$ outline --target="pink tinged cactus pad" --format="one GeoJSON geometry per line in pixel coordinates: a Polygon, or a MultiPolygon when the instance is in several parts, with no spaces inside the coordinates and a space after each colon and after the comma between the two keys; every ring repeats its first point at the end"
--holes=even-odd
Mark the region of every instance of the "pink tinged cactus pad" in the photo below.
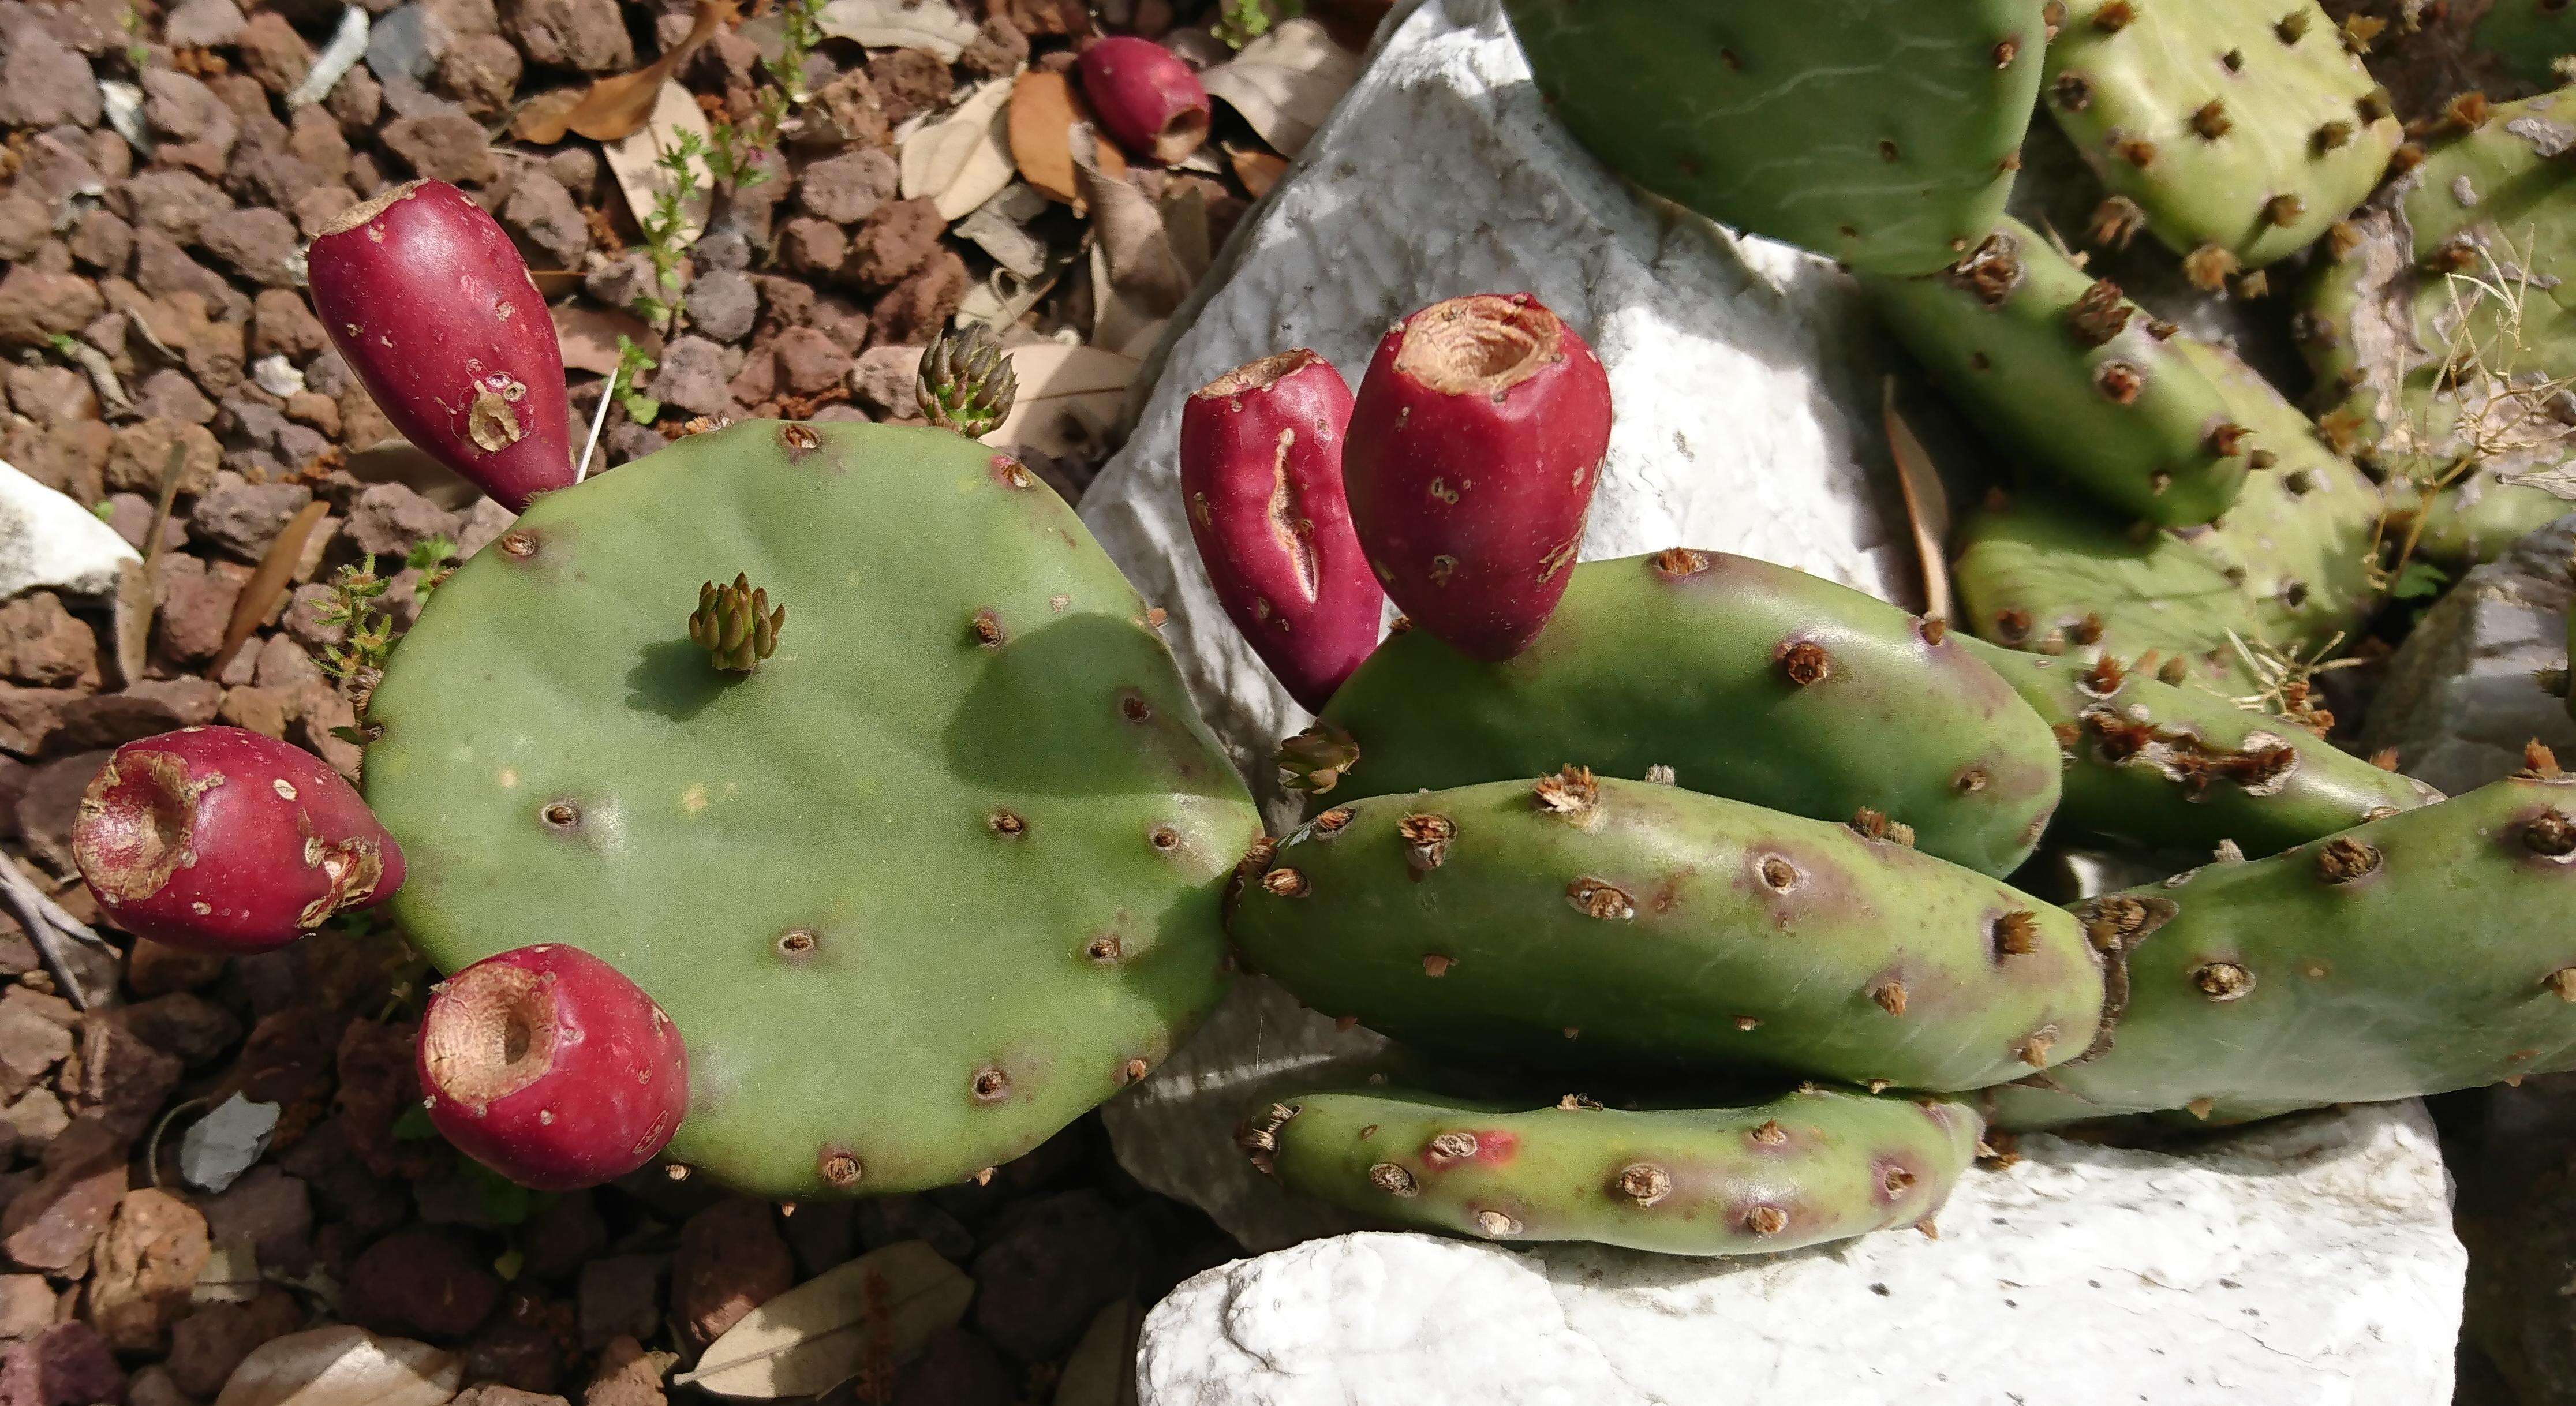
{"type": "Polygon", "coordinates": [[[1343,484],[1343,436],[1352,412],[1352,394],[1332,364],[1302,348],[1239,367],[1194,394],[1183,410],[1179,467],[1194,540],[1206,570],[1236,627],[1301,706],[1318,710],[1377,643],[1385,598],[1359,546],[1343,484]]]}
{"type": "Polygon", "coordinates": [[[309,752],[240,728],[208,726],[162,734],[121,746],[92,783],[78,807],[72,836],[76,864],[110,920],[139,937],[201,952],[252,953],[287,945],[342,910],[371,906],[393,895],[405,876],[401,851],[350,785],[309,752]]]}
{"type": "Polygon", "coordinates": [[[551,317],[519,253],[494,220],[453,185],[425,179],[399,186],[347,211],[312,241],[308,257],[311,300],[334,345],[402,435],[515,512],[539,494],[574,482],[561,349],[551,317]]]}
{"type": "Polygon", "coordinates": [[[541,1191],[568,1191],[600,1184],[643,1166],[664,1148],[687,1111],[688,1064],[681,1037],[659,1005],[609,963],[569,945],[553,943],[511,950],[466,967],[437,987],[420,1027],[417,1070],[431,1122],[457,1148],[513,1182],[541,1191]]]}
{"type": "Polygon", "coordinates": [[[1565,589],[1609,436],[1612,408],[1606,372],[1582,338],[1528,294],[1470,296],[1434,304],[1399,323],[1382,341],[1357,393],[1345,459],[1345,477],[1358,536],[1387,592],[1413,623],[1470,657],[1494,662],[1516,656],[1537,636],[1565,589]]]}
{"type": "Polygon", "coordinates": [[[1104,127],[1124,148],[1167,165],[1185,159],[1203,143],[1209,131],[1212,111],[1209,96],[1197,75],[1172,51],[1149,40],[1128,35],[1102,39],[1084,50],[1079,63],[1084,91],[1104,127]]]}

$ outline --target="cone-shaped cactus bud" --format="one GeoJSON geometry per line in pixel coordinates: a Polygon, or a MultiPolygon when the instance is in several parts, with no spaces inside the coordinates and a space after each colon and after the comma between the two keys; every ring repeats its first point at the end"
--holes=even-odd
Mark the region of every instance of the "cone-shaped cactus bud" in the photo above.
{"type": "Polygon", "coordinates": [[[1212,110],[1209,96],[1197,75],[1175,54],[1157,43],[1131,35],[1100,39],[1084,50],[1079,62],[1084,92],[1105,129],[1127,150],[1168,165],[1188,157],[1204,142],[1210,127],[1212,110]]]}
{"type": "Polygon", "coordinates": [[[748,674],[773,653],[784,622],[785,606],[770,607],[764,589],[751,588],[745,575],[740,572],[729,586],[709,581],[702,585],[699,601],[688,622],[690,639],[708,651],[710,662],[717,670],[748,674]]]}
{"type": "Polygon", "coordinates": [[[402,185],[354,207],[330,223],[309,247],[309,291],[316,312],[335,346],[397,430],[426,453],[464,476],[515,513],[538,494],[574,482],[562,354],[552,318],[519,253],[492,217],[450,184],[427,179],[402,185]]]}
{"type": "Polygon", "coordinates": [[[1017,394],[1016,374],[1009,358],[989,326],[980,323],[961,331],[943,328],[924,353],[917,374],[917,400],[924,417],[932,425],[975,439],[992,432],[1007,419],[1017,394]]]}
{"type": "Polygon", "coordinates": [[[544,1192],[591,1187],[637,1169],[662,1151],[687,1111],[688,1063],[679,1032],[648,994],[606,962],[570,945],[549,943],[508,951],[466,967],[437,987],[419,1028],[418,1076],[431,1122],[457,1148],[513,1182],[544,1192]]]}
{"type": "Polygon", "coordinates": [[[341,910],[370,906],[391,896],[404,879],[402,853],[348,782],[301,748],[242,729],[209,725],[133,741],[118,749],[83,795],[71,834],[76,864],[111,922],[140,937],[201,952],[254,953],[289,944],[341,910]]]}
{"type": "Polygon", "coordinates": [[[1359,538],[1388,593],[1414,623],[1471,658],[1498,662],[1520,653],[1537,636],[1566,587],[1611,427],[1611,399],[1606,372],[1583,339],[1530,295],[1475,295],[1435,304],[1402,321],[1383,338],[1356,396],[1344,472],[1359,538]]]}
{"type": "Polygon", "coordinates": [[[1218,378],[1192,396],[1182,411],[1180,473],[1193,536],[1204,568],[1237,628],[1301,706],[1317,711],[1376,645],[1385,600],[1354,531],[1343,479],[1344,434],[1354,401],[1339,372],[1319,355],[1300,349],[1256,361],[1218,378]]]}

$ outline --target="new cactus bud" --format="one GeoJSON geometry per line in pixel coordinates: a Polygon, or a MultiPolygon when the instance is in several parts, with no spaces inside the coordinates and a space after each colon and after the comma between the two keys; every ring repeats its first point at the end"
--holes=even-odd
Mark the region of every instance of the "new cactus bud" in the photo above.
{"type": "Polygon", "coordinates": [[[309,246],[309,291],[316,312],[334,345],[391,422],[408,440],[513,511],[522,511],[536,495],[574,482],[562,354],[554,324],[520,254],[493,218],[450,184],[420,179],[386,191],[335,218],[309,246]]]}
{"type": "Polygon", "coordinates": [[[340,911],[371,906],[391,896],[404,880],[403,854],[347,781],[305,750],[240,728],[208,725],[167,733],[122,745],[92,782],[79,805],[71,837],[76,864],[109,919],[136,936],[196,951],[242,954],[271,950],[300,938],[340,911]]]}
{"type": "Polygon", "coordinates": [[[1179,162],[1198,149],[1208,135],[1212,113],[1210,98],[1196,73],[1172,51],[1146,38],[1112,35],[1086,47],[1078,61],[1085,95],[1109,134],[1130,151],[1166,165],[1179,162]]]}
{"type": "Polygon", "coordinates": [[[1343,462],[1357,536],[1387,593],[1415,624],[1475,659],[1506,660],[1530,645],[1565,589],[1610,433],[1611,405],[1607,374],[1582,338],[1528,294],[1469,296],[1431,305],[1398,324],[1381,342],[1357,393],[1343,462]]]}
{"type": "Polygon", "coordinates": [[[722,671],[748,674],[773,653],[787,613],[784,605],[769,607],[765,588],[751,588],[744,573],[739,573],[731,584],[721,586],[712,581],[702,584],[698,605],[687,620],[690,639],[706,650],[712,667],[722,671]]]}
{"type": "Polygon", "coordinates": [[[1767,1254],[1928,1221],[1976,1155],[1983,1124],[1965,1104],[1807,1088],[1749,1107],[1619,1110],[1574,1096],[1543,1107],[1460,1101],[1412,1090],[1370,1089],[1293,1095],[1246,1129],[1256,1160],[1288,1185],[1384,1222],[1506,1243],[1576,1240],[1675,1255],[1767,1254]]]}
{"type": "Polygon", "coordinates": [[[1344,434],[1354,401],[1338,370],[1314,352],[1297,349],[1232,370],[1192,395],[1183,410],[1180,438],[1180,480],[1199,557],[1237,629],[1301,706],[1317,711],[1377,643],[1385,598],[1355,535],[1343,477],[1344,434]]]}
{"type": "Polygon", "coordinates": [[[435,987],[419,1028],[417,1072],[431,1122],[460,1151],[519,1185],[542,1191],[569,1191],[600,1184],[643,1166],[663,1150],[688,1110],[688,1059],[679,1033],[649,996],[605,961],[568,944],[548,943],[508,951],[468,966],[435,987]]]}
{"type": "Polygon", "coordinates": [[[916,397],[923,416],[932,425],[976,440],[1000,427],[1010,414],[1017,392],[1015,368],[990,326],[979,323],[961,331],[943,327],[922,356],[916,379],[916,397]]]}

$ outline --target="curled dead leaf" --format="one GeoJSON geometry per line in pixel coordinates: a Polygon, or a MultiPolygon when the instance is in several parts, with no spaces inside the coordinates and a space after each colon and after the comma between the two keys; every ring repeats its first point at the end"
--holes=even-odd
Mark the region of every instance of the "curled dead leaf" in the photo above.
{"type": "Polygon", "coordinates": [[[1268,193],[1285,173],[1289,164],[1285,159],[1272,153],[1245,148],[1228,148],[1227,155],[1232,171],[1251,197],[1257,200],[1268,193]]]}
{"type": "Polygon", "coordinates": [[[292,586],[304,556],[308,538],[328,514],[328,504],[319,499],[307,503],[278,535],[238,597],[221,645],[206,673],[218,675],[234,653],[268,616],[292,586]]]}
{"type": "Polygon", "coordinates": [[[849,40],[871,48],[903,48],[927,51],[944,63],[954,63],[979,34],[978,26],[945,0],[828,0],[817,17],[817,26],[825,36],[849,40]]]}
{"type": "Polygon", "coordinates": [[[1030,450],[1054,457],[1070,457],[1102,447],[1122,416],[1128,390],[1141,366],[1137,358],[1097,347],[1047,341],[1015,346],[1008,351],[1019,388],[1010,416],[984,440],[996,446],[1030,450]]]}
{"type": "Polygon", "coordinates": [[[1293,158],[1302,150],[1361,72],[1358,56],[1336,44],[1324,27],[1312,19],[1300,18],[1288,21],[1245,46],[1234,58],[1200,75],[1209,95],[1235,108],[1265,141],[1282,154],[1293,158]]]}
{"type": "MultiPolygon", "coordinates": [[[[652,216],[659,194],[672,183],[672,174],[658,163],[661,152],[678,144],[682,132],[693,132],[703,142],[710,136],[706,116],[685,87],[675,80],[664,83],[656,92],[647,123],[603,147],[602,153],[630,210],[640,224],[652,216]]],[[[682,202],[682,220],[676,238],[685,246],[704,229],[712,206],[712,191],[704,184],[694,184],[682,202]]]]}
{"type": "Polygon", "coordinates": [[[735,0],[699,0],[690,32],[676,45],[642,69],[597,80],[587,87],[543,94],[523,105],[512,120],[511,135],[542,146],[562,140],[567,131],[598,141],[615,141],[636,132],[653,116],[659,91],[679,66],[720,27],[736,18],[735,0]]]}
{"type": "Polygon", "coordinates": [[[905,199],[931,198],[944,221],[956,221],[1008,186],[1015,173],[1009,146],[1007,109],[1014,85],[995,80],[974,91],[947,115],[922,127],[905,140],[900,153],[900,192],[905,199]]]}
{"type": "Polygon", "coordinates": [[[888,1372],[919,1350],[933,1334],[960,1321],[975,1290],[972,1281],[923,1241],[913,1240],[883,1246],[761,1304],[706,1348],[696,1369],[674,1380],[722,1396],[761,1399],[821,1394],[866,1372],[888,1372]]]}
{"type": "Polygon", "coordinates": [[[441,1406],[455,1395],[463,1379],[462,1363],[455,1354],[417,1341],[380,1337],[355,1326],[334,1326],[287,1335],[260,1346],[243,1359],[223,1387],[214,1406],[441,1406]]]}
{"type": "MultiPolygon", "coordinates": [[[[1010,154],[1022,178],[1034,189],[1083,215],[1088,208],[1069,146],[1071,130],[1078,125],[1091,126],[1095,121],[1086,101],[1062,73],[1032,70],[1021,75],[1012,87],[1007,124],[1010,154]]],[[[1113,144],[1097,144],[1097,161],[1105,174],[1123,177],[1127,167],[1123,156],[1113,144]]]]}
{"type": "Polygon", "coordinates": [[[634,314],[585,302],[568,302],[551,307],[566,368],[606,376],[620,365],[618,339],[622,336],[657,360],[664,344],[660,334],[634,314]]]}

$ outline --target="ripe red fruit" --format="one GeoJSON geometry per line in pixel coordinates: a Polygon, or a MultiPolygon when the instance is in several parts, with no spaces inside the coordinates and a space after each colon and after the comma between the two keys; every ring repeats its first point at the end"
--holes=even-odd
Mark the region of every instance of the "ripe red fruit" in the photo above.
{"type": "Polygon", "coordinates": [[[389,190],[337,217],[309,246],[309,288],[315,311],[335,346],[398,431],[419,448],[465,477],[516,513],[538,494],[574,482],[562,355],[554,324],[520,254],[492,218],[451,184],[420,179],[389,190]]]}
{"type": "Polygon", "coordinates": [[[1079,63],[1085,94],[1103,126],[1125,149],[1164,164],[1178,162],[1200,147],[1209,132],[1212,111],[1209,97],[1196,73],[1171,51],[1152,41],[1130,35],[1100,39],[1083,51],[1079,63]]]}
{"type": "Polygon", "coordinates": [[[511,1181],[541,1191],[567,1191],[600,1184],[637,1169],[663,1150],[687,1111],[687,1056],[678,1032],[654,1000],[607,962],[569,945],[550,942],[506,952],[466,967],[436,987],[419,1030],[418,1075],[432,1123],[457,1148],[511,1181]]]}
{"type": "Polygon", "coordinates": [[[121,746],[83,795],[71,834],[76,863],[110,921],[140,937],[191,950],[238,954],[265,951],[291,943],[339,911],[373,905],[393,895],[405,875],[402,853],[349,784],[312,754],[278,740],[234,727],[206,726],[165,733],[121,746]]]}
{"type": "Polygon", "coordinates": [[[1352,411],[1352,394],[1336,369],[1316,353],[1301,348],[1237,368],[1195,393],[1184,408],[1180,436],[1180,475],[1194,540],[1215,590],[1237,628],[1301,706],[1317,711],[1376,645],[1385,601],[1354,533],[1342,475],[1344,433],[1352,411]]]}
{"type": "Polygon", "coordinates": [[[1606,372],[1582,338],[1528,294],[1469,296],[1432,305],[1404,320],[1383,339],[1359,388],[1348,434],[1344,473],[1359,539],[1387,592],[1411,622],[1471,657],[1495,662],[1518,654],[1538,634],[1564,591],[1609,437],[1612,409],[1606,372]]]}

